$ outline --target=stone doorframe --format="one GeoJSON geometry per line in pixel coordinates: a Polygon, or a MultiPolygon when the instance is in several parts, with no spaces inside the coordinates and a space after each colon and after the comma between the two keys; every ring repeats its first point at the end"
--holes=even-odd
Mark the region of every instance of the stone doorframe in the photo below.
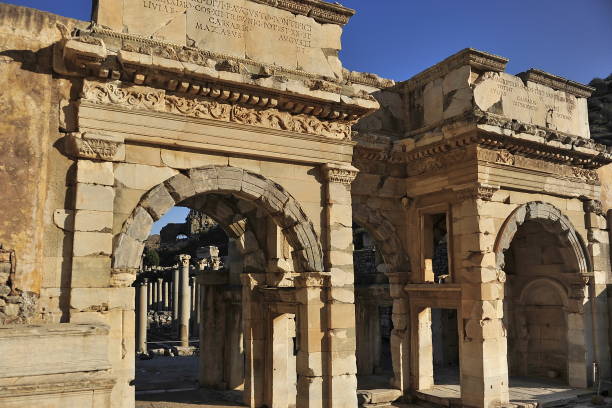
{"type": "Polygon", "coordinates": [[[353,220],[364,228],[371,234],[380,250],[387,269],[385,273],[389,279],[389,290],[393,303],[392,319],[393,325],[390,342],[392,365],[394,376],[391,386],[405,393],[409,390],[409,369],[410,342],[408,330],[409,317],[408,312],[408,299],[404,291],[404,287],[409,280],[410,272],[410,263],[408,255],[404,249],[398,233],[394,225],[380,212],[364,204],[354,202],[353,207],[353,220]]]}
{"type": "MultiPolygon", "coordinates": [[[[151,189],[143,197],[124,224],[120,234],[115,237],[112,255],[112,268],[114,274],[134,276],[139,266],[143,248],[154,222],[160,219],[165,213],[176,205],[188,203],[196,197],[206,194],[230,194],[253,203],[272,217],[293,249],[292,255],[297,276],[320,275],[323,268],[323,254],[316,231],[298,202],[280,185],[256,173],[230,166],[207,166],[182,172],[151,189]]],[[[253,292],[257,287],[267,283],[265,277],[255,279],[253,274],[242,275],[243,327],[246,341],[245,398],[250,407],[259,406],[262,402],[265,384],[262,378],[257,378],[259,362],[264,356],[256,351],[263,352],[265,338],[261,336],[261,320],[260,307],[254,303],[253,292]]],[[[317,358],[305,347],[298,366],[298,375],[308,378],[316,370],[317,358]]],[[[249,230],[235,220],[226,217],[223,221],[227,221],[226,231],[237,237],[249,230]]],[[[321,327],[317,314],[300,313],[302,327],[321,327]]],[[[298,399],[304,403],[313,402],[309,387],[298,387],[298,399]]],[[[308,333],[299,333],[301,343],[308,344],[308,333]]],[[[321,291],[322,285],[315,285],[316,291],[321,291]]],[[[221,200],[218,205],[228,205],[221,200]]],[[[299,292],[304,290],[295,288],[299,292]]]]}
{"type": "MultiPolygon", "coordinates": [[[[590,301],[588,293],[588,285],[593,274],[592,264],[589,253],[584,241],[570,221],[559,209],[549,203],[534,201],[522,205],[515,209],[506,220],[499,231],[494,248],[498,276],[502,276],[505,283],[505,253],[509,248],[520,226],[529,221],[536,221],[549,230],[553,230],[572,250],[578,265],[578,269],[562,286],[562,293],[569,298],[566,308],[567,316],[568,344],[568,381],[570,386],[584,388],[588,386],[588,352],[594,340],[586,331],[590,324],[591,310],[585,306],[590,301]],[[570,372],[574,373],[571,377],[570,372]]],[[[530,286],[532,282],[525,287],[530,286]]]]}

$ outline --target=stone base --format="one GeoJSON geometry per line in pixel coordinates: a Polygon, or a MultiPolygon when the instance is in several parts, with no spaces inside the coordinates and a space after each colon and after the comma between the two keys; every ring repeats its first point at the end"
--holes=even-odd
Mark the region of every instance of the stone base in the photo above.
{"type": "Polygon", "coordinates": [[[184,347],[180,346],[178,346],[174,348],[176,351],[175,355],[180,356],[190,356],[197,355],[198,353],[198,348],[193,346],[184,347]]]}
{"type": "Polygon", "coordinates": [[[375,389],[371,390],[359,390],[357,393],[359,405],[361,407],[384,407],[391,406],[391,402],[392,403],[402,397],[402,391],[395,389],[375,389]]]}

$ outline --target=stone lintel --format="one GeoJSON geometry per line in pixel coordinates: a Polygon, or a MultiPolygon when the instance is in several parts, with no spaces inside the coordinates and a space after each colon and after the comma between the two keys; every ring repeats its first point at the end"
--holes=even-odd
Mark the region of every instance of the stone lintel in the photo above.
{"type": "Polygon", "coordinates": [[[595,88],[550,73],[537,69],[532,68],[522,73],[517,74],[522,80],[541,84],[556,90],[563,91],[581,98],[588,98],[595,90],[595,88]]]}
{"type": "Polygon", "coordinates": [[[466,48],[451,56],[439,63],[414,76],[408,80],[400,83],[397,85],[408,91],[415,89],[443,76],[462,66],[468,65],[476,70],[483,71],[504,72],[509,59],[489,53],[471,48],[466,48]]]}

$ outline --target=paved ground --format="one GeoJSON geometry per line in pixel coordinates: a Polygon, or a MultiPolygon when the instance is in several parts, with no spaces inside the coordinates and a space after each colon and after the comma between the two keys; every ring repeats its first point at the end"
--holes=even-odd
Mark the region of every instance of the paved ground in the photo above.
{"type": "Polygon", "coordinates": [[[240,393],[235,394],[227,393],[221,393],[216,391],[204,390],[195,390],[191,391],[173,392],[154,394],[137,395],[136,400],[136,408],[225,408],[241,406],[234,398],[238,399],[241,397],[240,393]]]}

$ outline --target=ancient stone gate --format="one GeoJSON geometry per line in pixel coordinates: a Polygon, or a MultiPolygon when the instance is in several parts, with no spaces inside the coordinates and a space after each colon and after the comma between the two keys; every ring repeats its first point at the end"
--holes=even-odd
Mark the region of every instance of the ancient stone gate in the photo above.
{"type": "MultiPolygon", "coordinates": [[[[509,375],[554,375],[572,387],[584,388],[610,376],[607,291],[610,268],[608,225],[599,199],[601,182],[596,170],[612,162],[611,152],[589,139],[586,99],[592,88],[534,69],[516,76],[504,73],[507,59],[469,48],[402,83],[343,69],[338,56],[342,29],[355,11],[319,0],[271,1],[240,0],[183,2],[99,0],[92,24],[13,6],[0,4],[0,81],[3,143],[1,182],[7,189],[0,250],[0,406],[21,407],[44,401],[50,407],[132,407],[134,403],[134,282],[145,242],[155,221],[177,204],[202,211],[219,223],[240,249],[243,269],[198,277],[209,299],[238,284],[245,351],[245,404],[252,407],[357,407],[357,387],[357,351],[353,257],[353,221],[370,233],[380,254],[378,289],[358,288],[366,299],[380,289],[392,307],[390,340],[393,397],[421,397],[436,385],[435,364],[440,334],[454,335],[461,402],[465,407],[492,407],[509,403],[509,375]],[[280,358],[270,350],[291,354],[290,336],[297,338],[294,358],[280,358]],[[433,321],[444,315],[453,327],[433,321]]],[[[211,367],[227,363],[216,359],[224,337],[212,331],[206,339],[211,367]]],[[[221,367],[201,374],[201,385],[217,387],[227,379],[221,367]]],[[[364,404],[382,403],[376,393],[363,393],[364,404]]]]}

